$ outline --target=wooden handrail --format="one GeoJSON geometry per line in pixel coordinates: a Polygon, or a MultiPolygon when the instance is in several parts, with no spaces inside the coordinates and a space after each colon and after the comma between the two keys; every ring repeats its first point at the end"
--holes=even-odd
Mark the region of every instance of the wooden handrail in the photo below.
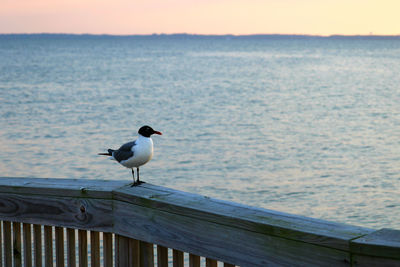
{"type": "MultiPolygon", "coordinates": [[[[0,177],[0,219],[6,221],[93,231],[93,242],[98,246],[98,237],[95,232],[112,233],[116,235],[116,246],[120,244],[127,251],[133,247],[141,247],[144,258],[152,249],[145,244],[159,244],[160,264],[165,261],[165,247],[178,252],[173,256],[180,257],[179,251],[189,253],[193,262],[198,262],[197,255],[208,258],[209,266],[214,266],[214,260],[226,262],[226,266],[238,265],[243,266],[265,266],[272,265],[295,266],[299,265],[314,266],[367,266],[371,263],[400,266],[400,231],[391,229],[378,230],[321,220],[248,206],[175,190],[146,183],[135,187],[130,187],[127,181],[113,181],[81,179],[57,179],[0,177]],[[123,245],[129,243],[125,238],[139,240],[140,244],[123,245]]],[[[57,227],[56,237],[61,238],[61,232],[57,227]]],[[[127,258],[120,261],[128,262],[133,259],[127,258]]],[[[86,231],[83,232],[81,238],[86,238],[86,231]]],[[[4,230],[4,238],[10,238],[4,230]]],[[[110,236],[106,235],[108,245],[110,236]]],[[[8,246],[4,254],[9,252],[8,246]]],[[[112,262],[108,256],[108,263],[112,262]]]]}

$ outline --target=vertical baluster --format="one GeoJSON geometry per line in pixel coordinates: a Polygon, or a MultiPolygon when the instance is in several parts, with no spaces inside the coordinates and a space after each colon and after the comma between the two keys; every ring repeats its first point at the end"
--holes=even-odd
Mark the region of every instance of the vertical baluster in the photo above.
{"type": "Polygon", "coordinates": [[[65,266],[64,255],[64,229],[61,227],[55,227],[55,236],[56,254],[56,266],[59,267],[63,267],[65,266]]]}
{"type": "Polygon", "coordinates": [[[115,257],[116,267],[119,267],[128,266],[129,258],[129,243],[127,238],[119,235],[115,235],[115,257]]]}
{"type": "MultiPolygon", "coordinates": [[[[135,239],[130,238],[128,239],[129,245],[128,243],[129,249],[129,266],[136,267],[140,267],[140,248],[139,241],[135,239]]],[[[154,264],[153,265],[154,267],[154,264]]]]}
{"type": "Polygon", "coordinates": [[[41,225],[35,225],[33,226],[34,230],[34,266],[38,266],[41,267],[42,265],[42,230],[41,225]]]}
{"type": "Polygon", "coordinates": [[[31,224],[24,223],[23,226],[23,238],[24,258],[24,266],[27,267],[32,267],[32,235],[31,224]]]}
{"type": "Polygon", "coordinates": [[[13,222],[13,253],[14,267],[21,267],[22,265],[22,258],[21,239],[21,224],[17,222],[13,222]]]}
{"type": "Polygon", "coordinates": [[[87,251],[88,253],[87,244],[87,231],[85,230],[80,230],[79,228],[78,233],[79,252],[79,266],[82,267],[87,267],[88,265],[88,258],[87,251]]]}
{"type": "Polygon", "coordinates": [[[140,266],[154,266],[154,248],[153,244],[142,241],[139,241],[140,253],[140,266]]]}
{"type": "Polygon", "coordinates": [[[67,228],[67,266],[70,267],[76,267],[76,246],[75,233],[75,229],[67,228]]]}
{"type": "Polygon", "coordinates": [[[200,267],[200,256],[195,255],[193,254],[189,254],[189,266],[192,267],[200,267]]]}
{"type": "Polygon", "coordinates": [[[158,245],[157,248],[157,266],[160,267],[168,267],[168,248],[158,245]]]}
{"type": "Polygon", "coordinates": [[[206,267],[217,267],[218,263],[217,265],[217,261],[212,259],[206,258],[206,267]]]}
{"type": "Polygon", "coordinates": [[[11,223],[8,221],[4,221],[3,224],[4,245],[5,266],[6,267],[11,267],[12,265],[12,249],[11,230],[11,223]]]}
{"type": "Polygon", "coordinates": [[[235,267],[235,265],[226,263],[224,263],[224,267],[235,267]]]}
{"type": "Polygon", "coordinates": [[[2,225],[2,221],[0,221],[0,267],[3,267],[3,253],[2,255],[3,250],[2,233],[3,232],[2,228],[3,230],[2,225]]]}
{"type": "Polygon", "coordinates": [[[52,226],[44,226],[44,236],[45,254],[45,267],[53,267],[53,233],[52,226]]]}
{"type": "Polygon", "coordinates": [[[91,245],[91,267],[100,267],[100,243],[99,232],[95,231],[90,231],[91,245]]]}
{"type": "Polygon", "coordinates": [[[112,234],[110,233],[103,233],[103,257],[104,267],[113,267],[113,258],[112,260],[113,255],[112,236],[112,234]]]}
{"type": "Polygon", "coordinates": [[[182,251],[176,250],[174,248],[173,253],[173,267],[183,267],[184,265],[184,255],[182,251]]]}

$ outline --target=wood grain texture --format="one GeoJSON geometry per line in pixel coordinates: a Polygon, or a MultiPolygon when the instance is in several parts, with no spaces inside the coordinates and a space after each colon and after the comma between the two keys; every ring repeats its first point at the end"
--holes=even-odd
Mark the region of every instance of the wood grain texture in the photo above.
{"type": "Polygon", "coordinates": [[[45,225],[47,226],[44,226],[44,240],[45,258],[45,267],[53,267],[53,233],[52,228],[53,227],[45,225]]]}
{"type": "Polygon", "coordinates": [[[12,265],[12,241],[11,222],[7,221],[5,221],[3,222],[3,226],[4,246],[4,262],[6,267],[11,267],[12,265]]]}
{"type": "Polygon", "coordinates": [[[55,244],[56,262],[56,267],[63,267],[65,266],[64,259],[64,228],[60,227],[55,227],[55,244]]]}
{"type": "Polygon", "coordinates": [[[216,267],[218,266],[218,262],[217,261],[212,259],[206,258],[206,267],[216,267]]]}
{"type": "Polygon", "coordinates": [[[160,267],[168,267],[168,248],[158,245],[157,248],[157,266],[160,267]]]}
{"type": "Polygon", "coordinates": [[[13,222],[12,227],[13,225],[13,257],[14,267],[21,267],[22,265],[22,251],[21,232],[21,224],[16,222],[13,222]]]}
{"type": "Polygon", "coordinates": [[[33,238],[34,236],[34,266],[42,266],[42,226],[40,225],[35,224],[34,226],[33,224],[34,233],[33,238]]]}
{"type": "Polygon", "coordinates": [[[140,266],[145,266],[145,267],[149,266],[154,266],[154,246],[152,243],[141,241],[139,241],[140,255],[140,266]]]}
{"type": "Polygon", "coordinates": [[[213,222],[251,231],[322,246],[343,250],[349,250],[349,240],[372,232],[374,230],[365,228],[342,224],[310,218],[269,210],[243,205],[226,201],[219,200],[195,194],[188,193],[149,184],[144,184],[137,187],[131,187],[127,186],[115,190],[114,195],[115,199],[141,206],[192,217],[200,220],[213,222]]]}
{"type": "Polygon", "coordinates": [[[140,241],[135,239],[129,238],[128,243],[129,241],[129,266],[134,267],[140,267],[141,262],[140,257],[140,241]]]}
{"type": "Polygon", "coordinates": [[[120,187],[128,185],[131,181],[111,180],[78,179],[43,178],[33,178],[11,177],[0,177],[0,193],[12,193],[23,194],[38,195],[57,196],[72,197],[95,198],[112,199],[112,191],[120,187]]]}
{"type": "Polygon", "coordinates": [[[343,266],[350,261],[350,256],[347,252],[297,241],[290,240],[228,226],[171,213],[122,202],[115,202],[114,207],[115,220],[114,231],[118,234],[194,254],[199,255],[242,266],[265,266],[269,264],[284,264],[296,266],[302,261],[309,266],[319,266],[322,262],[336,266],[343,266]]]}
{"type": "Polygon", "coordinates": [[[356,239],[352,240],[350,244],[351,250],[352,253],[357,254],[375,256],[385,258],[389,258],[396,259],[400,260],[400,230],[388,229],[383,229],[379,230],[372,233],[356,239]]]}
{"type": "Polygon", "coordinates": [[[0,267],[3,267],[3,240],[2,236],[3,234],[3,230],[2,221],[0,221],[0,267]]]}
{"type": "Polygon", "coordinates": [[[104,267],[113,267],[113,246],[112,233],[103,233],[103,257],[104,267]]]}
{"type": "MultiPolygon", "coordinates": [[[[138,260],[151,262],[150,248],[145,249],[144,243],[155,244],[216,260],[242,266],[267,266],[271,265],[302,266],[347,266],[351,264],[365,263],[368,259],[379,264],[379,260],[385,263],[400,262],[400,236],[398,231],[390,229],[375,230],[371,229],[310,218],[228,202],[148,184],[132,187],[126,185],[131,181],[117,181],[57,179],[11,178],[0,178],[0,220],[71,228],[116,234],[115,251],[126,250],[132,255],[136,253],[142,256],[126,258],[129,265],[138,260]],[[125,237],[128,241],[126,247],[120,247],[125,237]],[[118,241],[117,236],[124,238],[118,241]]],[[[8,263],[7,253],[12,256],[12,239],[8,230],[10,223],[4,222],[3,231],[5,262],[8,263]]],[[[40,252],[40,226],[34,225],[35,266],[43,266],[36,252],[40,252]]],[[[105,234],[105,242],[110,239],[111,234],[105,234]]],[[[112,247],[112,243],[102,243],[106,247],[112,247]]],[[[107,252],[104,259],[113,258],[107,252]]]]}
{"type": "Polygon", "coordinates": [[[0,219],[20,222],[63,227],[83,229],[88,230],[103,231],[112,232],[112,200],[83,198],[75,198],[48,196],[22,195],[1,193],[0,196],[0,219]]]}
{"type": "Polygon", "coordinates": [[[357,267],[400,267],[400,263],[399,260],[395,259],[383,258],[372,256],[358,255],[354,255],[352,258],[352,266],[357,267]]]}
{"type": "Polygon", "coordinates": [[[87,235],[87,231],[85,230],[78,230],[78,240],[79,258],[79,267],[87,267],[88,265],[88,248],[87,235]]]}
{"type": "Polygon", "coordinates": [[[183,251],[178,251],[180,250],[173,249],[173,267],[184,267],[184,255],[183,251]]]}
{"type": "Polygon", "coordinates": [[[23,226],[23,240],[24,260],[24,267],[32,267],[32,230],[31,224],[28,224],[24,223],[23,226]]]}
{"type": "Polygon", "coordinates": [[[99,232],[95,231],[90,231],[90,238],[91,242],[90,246],[91,256],[91,267],[100,267],[100,236],[99,232]]]}
{"type": "Polygon", "coordinates": [[[75,229],[68,228],[66,229],[67,241],[67,266],[70,267],[76,267],[76,244],[75,229]]]}
{"type": "Polygon", "coordinates": [[[200,256],[195,255],[193,254],[189,254],[189,267],[200,267],[200,256]]]}

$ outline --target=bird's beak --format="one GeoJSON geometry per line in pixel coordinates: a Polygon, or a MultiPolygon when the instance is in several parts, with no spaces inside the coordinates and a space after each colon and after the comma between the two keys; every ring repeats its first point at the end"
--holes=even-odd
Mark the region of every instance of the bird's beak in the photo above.
{"type": "Polygon", "coordinates": [[[154,131],[154,134],[162,135],[162,133],[158,131],[154,131]]]}

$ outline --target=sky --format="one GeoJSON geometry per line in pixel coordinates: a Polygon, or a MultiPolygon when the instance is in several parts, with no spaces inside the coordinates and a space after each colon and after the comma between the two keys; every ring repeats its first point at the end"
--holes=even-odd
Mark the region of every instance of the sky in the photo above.
{"type": "Polygon", "coordinates": [[[134,34],[188,33],[193,34],[294,34],[327,35],[339,34],[348,35],[400,35],[400,0],[247,0],[0,0],[0,33],[76,33],[129,35],[134,34]]]}

